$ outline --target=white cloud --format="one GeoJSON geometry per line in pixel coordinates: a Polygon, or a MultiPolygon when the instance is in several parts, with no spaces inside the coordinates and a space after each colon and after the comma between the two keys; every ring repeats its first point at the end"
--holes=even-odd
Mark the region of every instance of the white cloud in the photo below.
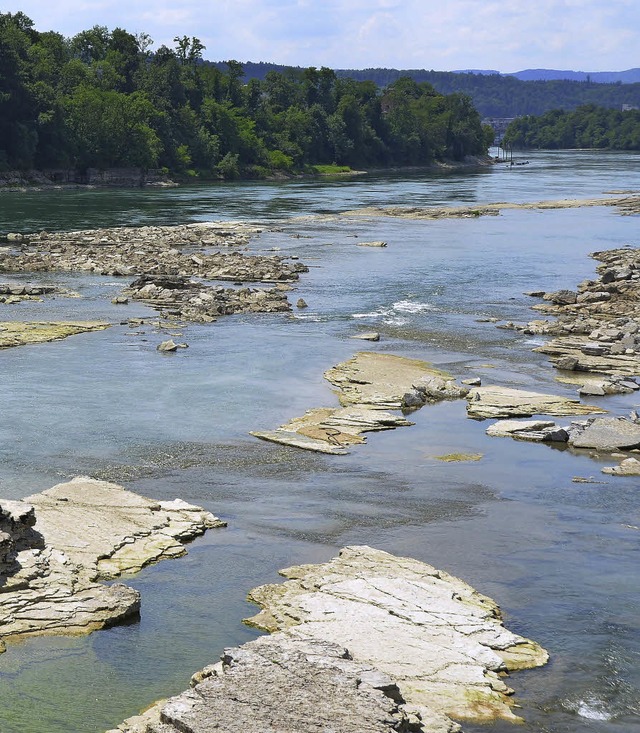
{"type": "Polygon", "coordinates": [[[232,58],[302,65],[346,67],[394,66],[400,68],[493,68],[508,72],[530,67],[569,68],[594,71],[624,69],[639,65],[637,50],[640,46],[640,4],[635,0],[507,0],[313,0],[180,0],[118,0],[104,1],[69,0],[21,0],[19,7],[3,6],[2,12],[22,10],[34,20],[37,28],[72,35],[95,24],[124,27],[132,32],[146,31],[159,44],[173,45],[174,35],[198,36],[207,46],[208,59],[232,58]]]}

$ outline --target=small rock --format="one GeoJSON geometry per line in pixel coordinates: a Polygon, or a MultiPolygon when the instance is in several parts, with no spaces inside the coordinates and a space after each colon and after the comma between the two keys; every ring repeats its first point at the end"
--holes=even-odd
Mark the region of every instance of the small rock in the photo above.
{"type": "Polygon", "coordinates": [[[464,384],[470,386],[481,386],[482,383],[480,378],[476,377],[474,378],[470,378],[461,380],[462,384],[464,384]]]}
{"type": "Polygon", "coordinates": [[[111,300],[112,305],[113,304],[119,305],[120,304],[125,305],[129,303],[129,299],[125,296],[120,295],[115,297],[111,300]]]}
{"type": "Polygon", "coordinates": [[[296,304],[297,308],[302,309],[306,308],[309,306],[303,298],[299,298],[296,304]]]}
{"type": "Polygon", "coordinates": [[[386,241],[371,241],[369,242],[359,242],[358,241],[357,246],[366,247],[375,247],[380,248],[388,246],[386,241]]]}
{"type": "Polygon", "coordinates": [[[178,345],[171,339],[169,339],[160,343],[157,347],[157,350],[161,352],[174,352],[178,349],[178,345]]]}

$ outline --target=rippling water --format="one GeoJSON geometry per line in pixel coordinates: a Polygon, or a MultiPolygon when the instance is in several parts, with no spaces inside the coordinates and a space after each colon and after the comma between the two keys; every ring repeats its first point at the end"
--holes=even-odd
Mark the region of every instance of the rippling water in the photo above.
{"type": "MultiPolygon", "coordinates": [[[[485,423],[466,420],[463,402],[429,406],[412,415],[413,427],[369,436],[368,444],[343,457],[322,456],[259,442],[248,431],[272,428],[312,407],[336,404],[322,371],[363,348],[428,359],[459,377],[480,376],[484,382],[572,394],[571,388],[558,384],[545,358],[531,352],[531,339],[478,319],[526,320],[535,317],[525,290],[570,287],[594,273],[589,251],[638,242],[638,217],[622,217],[608,207],[550,211],[506,211],[500,217],[422,222],[392,219],[294,219],[371,205],[432,205],[595,197],[610,191],[638,188],[639,155],[583,153],[533,154],[529,166],[470,174],[365,176],[348,180],[226,184],[151,191],[0,192],[0,232],[219,219],[278,220],[276,232],[262,234],[251,246],[261,252],[277,247],[312,266],[292,297],[303,297],[310,308],[290,315],[231,317],[209,326],[188,326],[183,335],[191,348],[169,356],[154,350],[163,336],[148,325],[137,335],[119,321],[150,312],[140,305],[114,307],[109,301],[122,285],[109,279],[71,275],[45,277],[82,293],[83,299],[3,306],[2,319],[107,318],[115,324],[106,331],[0,352],[0,496],[18,498],[80,473],[113,480],[155,498],[182,498],[205,506],[230,522],[227,530],[213,531],[190,546],[188,556],[147,569],[127,581],[144,595],[141,622],[78,638],[34,639],[11,647],[0,659],[0,730],[4,733],[91,733],[104,730],[154,700],[183,690],[192,672],[217,658],[223,648],[256,636],[239,621],[254,612],[244,599],[251,586],[277,580],[278,567],[328,559],[344,544],[365,543],[441,566],[499,601],[510,629],[539,641],[552,654],[549,666],[510,677],[529,731],[621,733],[640,729],[639,528],[637,479],[601,476],[603,462],[583,454],[485,436],[485,423]],[[456,452],[484,454],[479,463],[441,463],[434,456],[456,452]],[[356,342],[348,337],[373,328],[383,335],[379,344],[356,342]],[[357,247],[357,241],[387,240],[385,249],[357,247]],[[573,476],[593,477],[605,483],[573,483],[573,476]]],[[[620,415],[638,404],[634,395],[599,401],[620,415]]],[[[466,724],[465,731],[514,731],[506,723],[480,727],[466,724]]]]}

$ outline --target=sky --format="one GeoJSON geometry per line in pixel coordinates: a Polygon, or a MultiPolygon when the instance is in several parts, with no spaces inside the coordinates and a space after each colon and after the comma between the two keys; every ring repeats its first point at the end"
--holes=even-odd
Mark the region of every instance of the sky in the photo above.
{"type": "Polygon", "coordinates": [[[120,27],[132,33],[145,32],[156,42],[152,50],[164,44],[173,48],[175,36],[196,36],[206,47],[203,57],[212,60],[262,61],[289,65],[360,69],[374,67],[445,70],[482,69],[513,72],[529,68],[571,69],[578,71],[619,71],[640,66],[640,0],[391,0],[23,0],[17,4],[0,0],[0,12],[23,12],[33,20],[38,31],[55,30],[68,37],[96,25],[120,27]]]}

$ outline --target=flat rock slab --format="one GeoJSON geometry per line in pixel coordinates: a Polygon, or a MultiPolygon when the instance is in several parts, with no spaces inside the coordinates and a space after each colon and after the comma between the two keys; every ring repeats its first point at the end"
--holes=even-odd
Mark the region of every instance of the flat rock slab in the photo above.
{"type": "Polygon", "coordinates": [[[29,497],[22,502],[0,502],[0,515],[14,520],[2,522],[3,527],[14,540],[0,567],[0,641],[27,635],[82,633],[116,623],[136,613],[140,605],[140,593],[122,584],[103,585],[100,581],[137,571],[147,564],[186,553],[183,544],[212,527],[225,526],[223,522],[204,510],[179,500],[168,502],[151,500],[133,493],[116,484],[80,477],[29,497]],[[17,511],[16,506],[25,508],[24,512],[17,511]]]}
{"type": "Polygon", "coordinates": [[[487,386],[473,389],[467,397],[468,401],[467,410],[468,417],[476,419],[520,417],[529,417],[539,414],[545,414],[557,416],[574,415],[582,415],[607,412],[596,406],[583,404],[579,400],[553,395],[532,392],[497,386],[487,386]]]}
{"type": "Polygon", "coordinates": [[[640,447],[640,424],[624,418],[596,418],[581,432],[573,438],[571,442],[574,447],[592,449],[603,451],[629,450],[640,447]]]}
{"type": "Polygon", "coordinates": [[[361,433],[392,429],[413,424],[402,416],[391,414],[388,410],[414,410],[429,402],[463,397],[468,390],[455,384],[451,376],[434,368],[426,362],[393,355],[359,351],[353,358],[330,369],[325,374],[325,378],[336,388],[342,408],[320,408],[309,410],[301,417],[295,418],[275,430],[250,432],[254,436],[268,441],[303,449],[330,454],[346,454],[349,446],[366,442],[361,433]]]}
{"type": "Polygon", "coordinates": [[[209,666],[192,676],[192,689],[166,701],[159,702],[142,715],[127,720],[111,733],[204,733],[211,731],[254,733],[299,733],[308,731],[350,733],[420,732],[429,733],[456,733],[462,729],[452,718],[487,721],[497,718],[520,721],[512,712],[509,691],[502,679],[506,671],[544,665],[549,655],[535,643],[504,629],[497,604],[458,579],[421,562],[366,547],[346,547],[329,564],[297,566],[281,572],[290,579],[283,584],[263,586],[252,591],[249,598],[264,608],[250,623],[274,633],[223,653],[221,662],[209,666]]]}
{"type": "MultiPolygon", "coordinates": [[[[516,719],[511,709],[510,691],[499,676],[506,671],[539,666],[547,661],[548,655],[540,646],[505,629],[497,605],[462,581],[423,563],[363,546],[343,548],[338,557],[326,564],[294,567],[281,572],[289,582],[255,588],[248,597],[264,609],[248,623],[269,631],[290,630],[303,637],[321,639],[346,647],[356,661],[370,665],[395,680],[405,702],[431,711],[436,721],[444,716],[461,719],[488,720],[497,718],[516,719]]],[[[433,730],[450,730],[434,726],[433,730]]]]}
{"type": "Polygon", "coordinates": [[[43,343],[66,338],[77,334],[103,330],[109,327],[110,323],[89,321],[85,322],[30,322],[6,321],[0,323],[0,348],[6,348],[30,344],[43,343]]]}

